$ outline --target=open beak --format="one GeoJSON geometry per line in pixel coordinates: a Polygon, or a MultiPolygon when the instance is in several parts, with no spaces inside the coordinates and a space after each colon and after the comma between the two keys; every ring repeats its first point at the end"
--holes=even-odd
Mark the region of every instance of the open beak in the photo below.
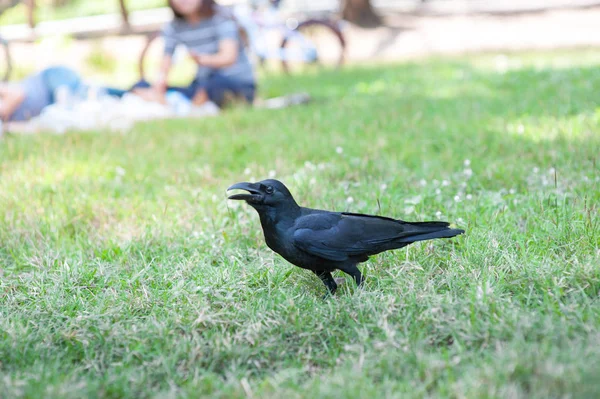
{"type": "Polygon", "coordinates": [[[264,197],[260,189],[260,185],[258,184],[246,182],[240,182],[242,183],[237,183],[229,187],[226,191],[234,190],[238,189],[247,191],[248,193],[233,194],[227,198],[233,200],[244,200],[250,202],[260,202],[264,197]]]}

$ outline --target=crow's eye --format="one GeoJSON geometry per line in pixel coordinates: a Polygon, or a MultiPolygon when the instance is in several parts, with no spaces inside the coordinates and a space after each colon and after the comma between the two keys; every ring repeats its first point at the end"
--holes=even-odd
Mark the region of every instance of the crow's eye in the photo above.
{"type": "Polygon", "coordinates": [[[265,190],[267,194],[273,194],[274,190],[273,186],[269,186],[271,185],[267,186],[266,186],[265,190]]]}

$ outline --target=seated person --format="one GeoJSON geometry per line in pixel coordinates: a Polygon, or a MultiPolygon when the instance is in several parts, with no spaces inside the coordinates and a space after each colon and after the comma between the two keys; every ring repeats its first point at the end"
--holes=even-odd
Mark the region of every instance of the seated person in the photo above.
{"type": "Polygon", "coordinates": [[[60,66],[45,69],[19,82],[13,83],[0,83],[0,119],[4,122],[23,122],[39,115],[44,108],[56,102],[55,95],[59,87],[65,87],[70,91],[74,93],[82,88],[82,84],[80,76],[74,71],[68,68],[60,66]]]}
{"type": "Polygon", "coordinates": [[[250,103],[254,102],[255,90],[255,80],[252,66],[244,49],[238,25],[232,17],[226,15],[225,10],[220,10],[214,0],[168,0],[174,15],[174,20],[167,24],[163,31],[165,46],[159,77],[153,86],[143,81],[136,85],[133,92],[148,100],[165,102],[164,96],[167,89],[177,90],[192,100],[193,105],[200,106],[210,101],[222,107],[228,93],[243,98],[250,103]],[[187,88],[175,88],[167,87],[167,80],[176,46],[181,44],[185,45],[198,66],[196,77],[187,88]]]}

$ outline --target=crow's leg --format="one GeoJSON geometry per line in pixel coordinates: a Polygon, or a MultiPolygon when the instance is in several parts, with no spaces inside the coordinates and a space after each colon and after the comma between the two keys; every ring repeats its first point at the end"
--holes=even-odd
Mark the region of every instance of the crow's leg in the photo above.
{"type": "Polygon", "coordinates": [[[330,272],[322,271],[317,271],[313,270],[313,274],[314,273],[319,277],[326,287],[327,287],[328,291],[325,296],[325,298],[331,295],[335,294],[337,288],[337,284],[332,276],[330,272]]]}
{"type": "Polygon", "coordinates": [[[344,277],[340,277],[338,278],[334,278],[334,280],[338,286],[338,287],[346,282],[346,279],[344,277]]]}
{"type": "Polygon", "coordinates": [[[362,275],[356,264],[347,264],[339,268],[341,270],[347,274],[353,277],[353,278],[355,282],[358,287],[362,287],[363,281],[364,280],[362,275]]]}

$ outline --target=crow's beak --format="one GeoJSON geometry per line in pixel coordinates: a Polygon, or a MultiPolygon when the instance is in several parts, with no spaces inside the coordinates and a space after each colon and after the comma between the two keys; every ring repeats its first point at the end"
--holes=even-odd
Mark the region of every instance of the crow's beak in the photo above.
{"type": "Polygon", "coordinates": [[[243,200],[251,202],[257,202],[261,201],[264,197],[259,184],[252,183],[246,182],[240,182],[242,183],[237,183],[229,187],[226,191],[235,190],[237,189],[246,191],[250,194],[242,193],[244,194],[235,194],[228,197],[228,199],[233,200],[243,200]]]}

